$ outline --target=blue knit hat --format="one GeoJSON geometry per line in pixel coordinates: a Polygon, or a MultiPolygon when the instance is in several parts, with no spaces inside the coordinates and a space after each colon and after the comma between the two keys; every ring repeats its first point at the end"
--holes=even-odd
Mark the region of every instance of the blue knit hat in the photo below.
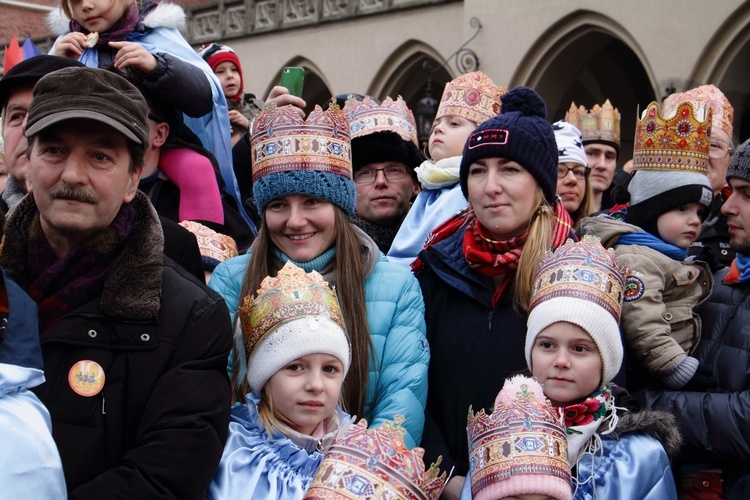
{"type": "Polygon", "coordinates": [[[267,204],[271,201],[290,194],[307,195],[327,201],[341,208],[349,215],[354,214],[356,203],[356,189],[352,177],[351,145],[348,121],[336,104],[323,111],[318,105],[305,122],[291,106],[277,107],[273,105],[266,108],[254,122],[251,143],[251,154],[254,200],[261,215],[267,204]]]}
{"type": "Polygon", "coordinates": [[[517,162],[527,170],[538,182],[548,202],[553,203],[556,197],[558,153],[555,137],[552,127],[546,120],[547,113],[545,102],[535,91],[527,87],[516,87],[501,97],[502,105],[500,114],[484,122],[471,133],[464,148],[460,170],[460,182],[463,194],[468,200],[468,189],[467,184],[469,167],[478,160],[485,158],[503,158],[517,162]]]}

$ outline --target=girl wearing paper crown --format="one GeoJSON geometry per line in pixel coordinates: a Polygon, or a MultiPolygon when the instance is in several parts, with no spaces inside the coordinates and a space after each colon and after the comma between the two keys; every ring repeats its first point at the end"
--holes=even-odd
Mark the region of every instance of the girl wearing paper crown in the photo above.
{"type": "Polygon", "coordinates": [[[464,148],[460,171],[460,186],[469,203],[469,208],[445,222],[432,233],[414,265],[424,295],[431,356],[425,434],[422,444],[430,461],[442,454],[447,471],[455,466],[455,475],[446,488],[446,495],[456,494],[469,468],[465,427],[467,407],[483,408],[491,406],[505,377],[524,368],[522,355],[526,316],[537,261],[544,251],[561,245],[571,234],[572,221],[556,194],[558,154],[552,127],[546,120],[546,105],[539,95],[529,88],[519,87],[503,95],[503,113],[485,122],[472,132],[464,148]]]}
{"type": "MultiPolygon", "coordinates": [[[[424,308],[418,283],[408,270],[386,261],[373,240],[348,220],[355,208],[355,187],[353,182],[348,121],[337,105],[323,112],[318,106],[304,122],[292,106],[277,107],[270,105],[255,121],[251,143],[255,202],[264,219],[260,231],[248,254],[227,260],[214,270],[209,286],[225,298],[230,312],[236,310],[240,298],[254,291],[265,277],[275,275],[285,262],[291,261],[307,271],[317,270],[337,291],[346,328],[352,347],[352,364],[342,392],[343,407],[347,412],[366,418],[375,427],[401,413],[407,418],[405,441],[410,448],[419,443],[423,429],[429,348],[425,338],[424,308]]],[[[243,377],[234,376],[238,398],[244,398],[246,382],[243,377]]]]}
{"type": "Polygon", "coordinates": [[[350,366],[351,354],[345,327],[335,295],[317,271],[307,273],[288,261],[274,278],[265,277],[255,297],[245,296],[239,310],[239,324],[235,331],[235,353],[240,360],[241,372],[251,391],[246,397],[246,404],[233,406],[228,437],[218,470],[208,493],[208,499],[273,498],[290,500],[302,498],[339,430],[348,426],[349,418],[338,406],[342,384],[350,366]]]}
{"type": "Polygon", "coordinates": [[[501,107],[500,98],[508,89],[498,86],[484,73],[478,71],[462,75],[446,84],[430,135],[428,146],[429,158],[416,168],[417,177],[423,189],[417,196],[394,239],[388,254],[389,260],[405,266],[410,265],[422,248],[429,233],[441,223],[466,207],[466,198],[459,181],[459,171],[464,144],[472,131],[480,124],[497,115],[501,107]]]}
{"type": "Polygon", "coordinates": [[[666,450],[675,456],[681,441],[673,416],[667,412],[645,411],[632,413],[615,405],[611,382],[621,367],[623,351],[618,324],[625,283],[613,250],[606,250],[596,237],[586,236],[580,243],[567,242],[553,253],[547,253],[540,261],[533,288],[525,347],[525,357],[532,374],[542,385],[545,394],[555,406],[563,408],[568,445],[568,456],[573,475],[576,499],[604,499],[641,500],[647,498],[666,500],[677,498],[676,488],[666,450]]]}

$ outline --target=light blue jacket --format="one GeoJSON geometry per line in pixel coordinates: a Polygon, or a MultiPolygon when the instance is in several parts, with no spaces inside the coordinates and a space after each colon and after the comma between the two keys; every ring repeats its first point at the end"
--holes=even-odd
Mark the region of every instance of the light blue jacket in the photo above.
{"type": "MultiPolygon", "coordinates": [[[[420,443],[424,424],[424,411],[427,394],[427,371],[429,360],[429,346],[425,336],[424,306],[420,287],[413,275],[406,269],[390,262],[382,255],[365,281],[365,295],[367,319],[374,349],[371,357],[365,415],[370,427],[379,427],[386,420],[392,420],[398,413],[407,417],[404,426],[407,431],[404,442],[410,449],[420,443]]],[[[209,286],[224,298],[234,321],[246,268],[250,257],[246,254],[224,261],[214,271],[209,286]]]]}

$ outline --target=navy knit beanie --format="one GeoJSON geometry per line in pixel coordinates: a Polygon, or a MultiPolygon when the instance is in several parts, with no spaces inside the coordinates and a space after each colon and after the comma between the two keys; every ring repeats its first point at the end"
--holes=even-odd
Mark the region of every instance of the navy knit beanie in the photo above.
{"type": "Polygon", "coordinates": [[[471,133],[464,148],[460,170],[460,183],[463,194],[468,200],[468,191],[467,184],[469,167],[480,158],[502,158],[514,161],[520,164],[536,179],[542,190],[547,201],[551,204],[555,201],[557,182],[558,152],[553,129],[546,119],[547,114],[545,102],[535,91],[527,87],[516,87],[501,97],[502,105],[500,114],[484,122],[471,133]]]}

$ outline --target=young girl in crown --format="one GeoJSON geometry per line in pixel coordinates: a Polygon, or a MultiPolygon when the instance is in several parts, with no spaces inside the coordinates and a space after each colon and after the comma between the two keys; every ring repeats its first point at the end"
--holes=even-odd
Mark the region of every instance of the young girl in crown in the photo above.
{"type": "Polygon", "coordinates": [[[459,173],[463,148],[470,134],[477,126],[498,114],[501,106],[500,97],[508,88],[496,86],[488,76],[481,72],[473,72],[461,76],[446,84],[432,128],[428,144],[429,158],[414,170],[423,189],[417,196],[398,231],[388,253],[389,260],[408,267],[422,249],[429,233],[441,223],[467,206],[467,201],[463,194],[459,182],[459,173]]]}
{"type": "Polygon", "coordinates": [[[528,320],[525,353],[528,366],[554,406],[563,407],[568,441],[568,454],[575,487],[574,499],[677,499],[676,489],[666,449],[673,455],[678,451],[680,440],[673,417],[669,413],[652,411],[631,412],[616,406],[611,382],[620,369],[624,357],[618,324],[623,291],[623,278],[613,251],[604,249],[596,237],[587,236],[579,243],[568,242],[541,260],[537,271],[528,320]]]}
{"type": "Polygon", "coordinates": [[[326,453],[340,429],[348,425],[349,416],[338,408],[342,384],[350,365],[350,346],[336,296],[318,272],[307,272],[288,262],[274,278],[265,278],[255,297],[246,296],[239,310],[239,326],[235,333],[235,353],[242,361],[236,365],[237,375],[247,381],[251,390],[244,404],[233,407],[228,437],[218,470],[208,492],[208,499],[270,498],[285,499],[301,499],[312,481],[326,453]]]}

